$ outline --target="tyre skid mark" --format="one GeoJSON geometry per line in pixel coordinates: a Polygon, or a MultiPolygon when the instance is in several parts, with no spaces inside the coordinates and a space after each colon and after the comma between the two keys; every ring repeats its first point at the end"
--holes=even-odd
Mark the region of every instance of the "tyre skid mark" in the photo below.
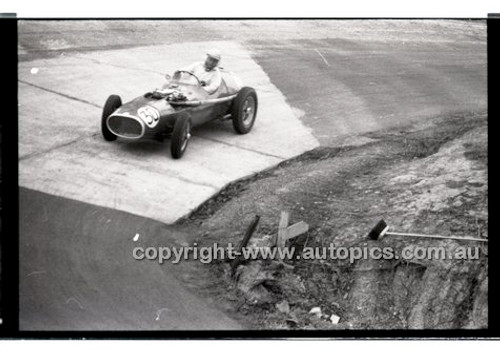
{"type": "Polygon", "coordinates": [[[97,108],[102,109],[102,106],[96,104],[92,102],[85,100],[66,94],[50,89],[31,83],[20,79],[18,79],[19,82],[48,92],[53,93],[66,98],[83,103],[87,104],[88,105],[93,106],[97,108]]]}
{"type": "Polygon", "coordinates": [[[114,67],[131,71],[145,72],[158,74],[164,77],[164,73],[163,73],[159,71],[149,69],[145,69],[129,67],[121,65],[108,63],[106,62],[99,61],[98,59],[84,57],[78,56],[76,56],[73,58],[88,61],[101,65],[104,65],[114,67]]]}
{"type": "Polygon", "coordinates": [[[264,152],[251,149],[247,147],[244,147],[232,144],[231,143],[216,139],[205,136],[197,135],[193,133],[193,136],[202,139],[217,143],[223,144],[232,147],[243,150],[262,155],[282,160],[286,160],[287,158],[264,152]]]}
{"type": "Polygon", "coordinates": [[[40,156],[42,156],[53,151],[58,150],[65,147],[70,146],[80,141],[97,136],[100,133],[94,133],[90,135],[84,135],[77,138],[73,140],[57,145],[54,146],[48,149],[38,152],[36,152],[19,157],[19,161],[22,161],[34,158],[40,156]]]}

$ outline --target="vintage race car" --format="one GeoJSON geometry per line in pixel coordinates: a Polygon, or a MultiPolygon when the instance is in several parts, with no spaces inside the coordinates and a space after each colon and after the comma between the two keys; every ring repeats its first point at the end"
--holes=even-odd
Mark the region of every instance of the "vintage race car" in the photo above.
{"type": "Polygon", "coordinates": [[[166,75],[167,82],[162,89],[157,89],[136,98],[122,105],[121,97],[114,95],[109,96],[103,110],[101,122],[102,135],[106,141],[115,141],[118,137],[126,139],[148,139],[162,141],[166,138],[171,138],[171,153],[173,158],[181,158],[185,151],[191,136],[192,128],[217,119],[227,120],[231,119],[236,133],[245,134],[251,130],[255,122],[258,104],[257,94],[252,87],[242,87],[238,78],[231,73],[221,69],[222,75],[222,82],[217,90],[210,95],[203,89],[202,82],[193,73],[186,71],[176,71],[172,77],[166,75]]]}

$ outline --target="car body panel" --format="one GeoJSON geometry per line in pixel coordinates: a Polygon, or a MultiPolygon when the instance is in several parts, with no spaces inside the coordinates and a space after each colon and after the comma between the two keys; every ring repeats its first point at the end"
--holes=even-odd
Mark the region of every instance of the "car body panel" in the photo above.
{"type": "Polygon", "coordinates": [[[109,116],[106,123],[110,131],[117,136],[130,139],[154,139],[161,140],[172,132],[177,116],[181,113],[189,114],[193,127],[201,125],[229,114],[232,106],[232,101],[241,87],[239,79],[230,72],[221,70],[222,81],[218,89],[210,95],[205,91],[196,77],[190,77],[188,72],[178,71],[174,74],[174,78],[161,90],[157,90],[138,97],[124,104],[109,116]],[[175,77],[179,72],[180,76],[175,77]]]}

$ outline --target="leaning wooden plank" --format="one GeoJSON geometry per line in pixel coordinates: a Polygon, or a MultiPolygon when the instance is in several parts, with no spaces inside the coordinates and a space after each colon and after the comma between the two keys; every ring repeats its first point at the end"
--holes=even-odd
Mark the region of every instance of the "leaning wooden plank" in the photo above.
{"type": "Polygon", "coordinates": [[[241,263],[243,259],[242,254],[243,249],[246,247],[251,237],[256,230],[257,227],[260,219],[260,215],[256,215],[254,219],[250,225],[249,225],[245,234],[237,249],[238,254],[232,262],[231,265],[231,271],[233,275],[236,270],[237,266],[241,263]]]}
{"type": "Polygon", "coordinates": [[[293,238],[308,231],[309,230],[309,226],[305,222],[301,221],[289,227],[285,230],[284,241],[285,241],[293,238]]]}

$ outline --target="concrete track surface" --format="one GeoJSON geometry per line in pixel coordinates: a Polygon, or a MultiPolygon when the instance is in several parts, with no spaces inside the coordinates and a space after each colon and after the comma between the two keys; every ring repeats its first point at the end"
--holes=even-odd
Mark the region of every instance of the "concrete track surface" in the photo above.
{"type": "Polygon", "coordinates": [[[359,134],[450,113],[486,111],[486,30],[484,22],[446,21],[176,21],[172,22],[150,21],[21,21],[19,27],[19,160],[21,193],[20,242],[20,324],[22,330],[145,329],[238,329],[242,327],[212,303],[209,297],[193,291],[179,275],[190,274],[182,268],[132,260],[133,246],[186,245],[189,233],[169,224],[186,215],[229,183],[263,170],[320,145],[335,146],[365,142],[359,134]],[[120,94],[125,101],[163,84],[163,75],[196,60],[201,60],[206,49],[215,46],[223,51],[225,68],[238,74],[247,85],[256,88],[259,98],[259,110],[254,130],[244,137],[234,134],[230,123],[213,123],[197,130],[182,160],[173,160],[169,154],[169,143],[103,142],[99,129],[101,108],[109,94],[120,94]],[[142,233],[140,242],[130,240],[136,233],[142,233]]]}
{"type": "Polygon", "coordinates": [[[263,170],[317,146],[318,142],[293,114],[284,97],[272,84],[267,76],[240,45],[230,42],[211,42],[200,44],[172,45],[87,53],[74,56],[21,63],[19,68],[20,138],[20,184],[24,187],[90,203],[117,209],[171,223],[187,214],[230,182],[263,170]],[[162,84],[164,72],[172,72],[176,69],[203,57],[203,52],[214,45],[231,54],[225,55],[225,63],[240,75],[246,85],[254,87],[258,91],[259,101],[258,114],[255,129],[249,134],[241,136],[232,131],[231,123],[215,123],[196,132],[184,157],[177,162],[170,157],[168,143],[140,142],[105,142],[99,132],[101,106],[109,94],[119,94],[125,102],[162,84]],[[31,74],[32,66],[38,69],[37,74],[31,74]]]}

